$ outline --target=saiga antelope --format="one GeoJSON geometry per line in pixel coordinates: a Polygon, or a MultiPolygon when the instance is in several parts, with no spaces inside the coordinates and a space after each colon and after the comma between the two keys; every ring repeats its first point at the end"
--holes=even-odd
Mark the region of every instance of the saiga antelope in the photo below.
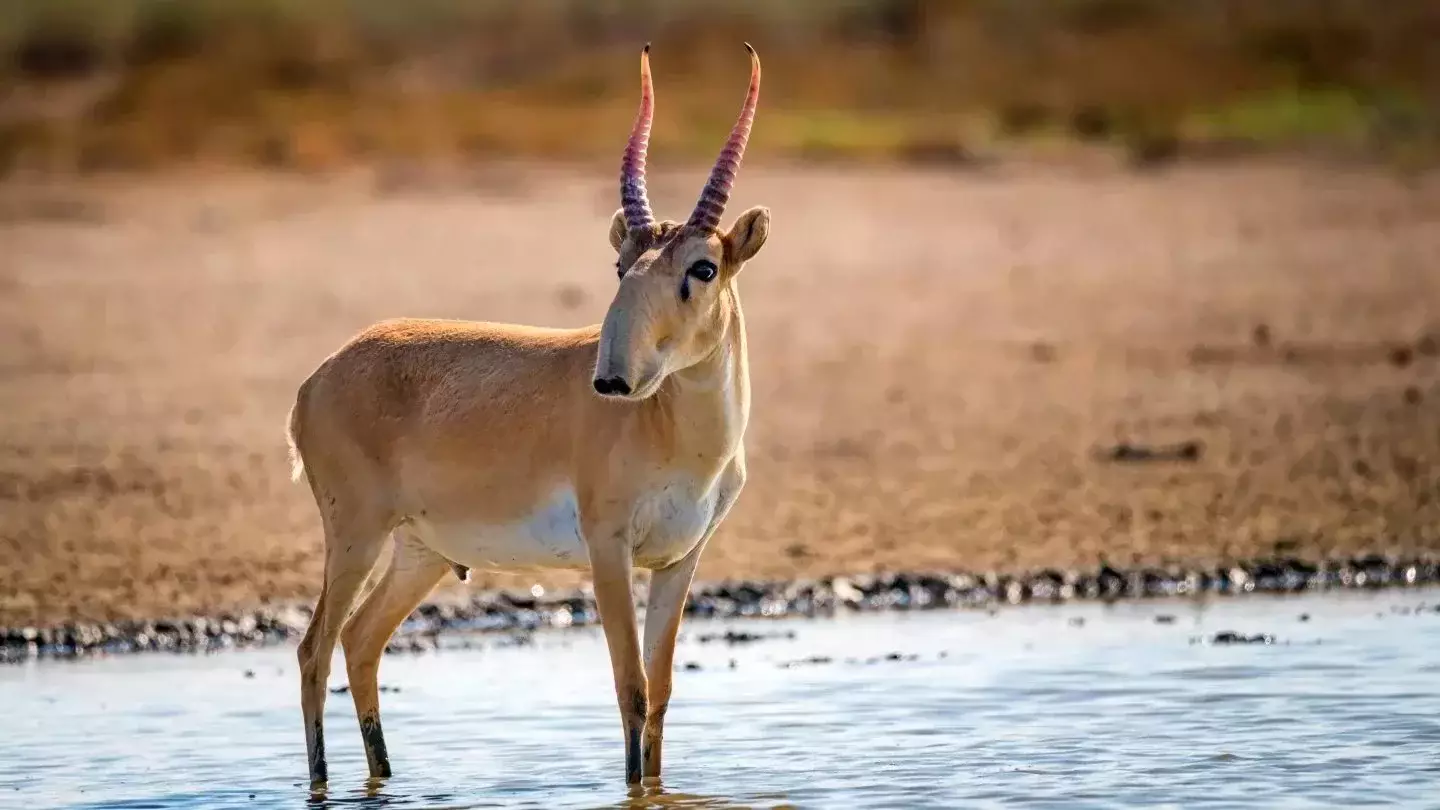
{"type": "Polygon", "coordinates": [[[328,358],[300,385],[288,426],[295,478],[306,475],[322,519],[325,538],[324,585],[299,650],[302,710],[312,785],[327,782],[323,719],[326,684],[337,637],[342,646],[371,776],[391,774],[379,717],[377,685],[378,661],[391,634],[448,571],[589,568],[608,650],[623,728],[627,784],[661,776],[663,722],[671,694],[674,644],[692,577],[706,543],[734,503],[745,481],[743,441],[750,407],[746,338],[736,276],[768,239],[768,208],[749,208],[724,232],[718,227],[751,130],[761,77],[758,57],[749,44],[752,79],[740,114],[687,222],[656,221],[648,200],[644,172],[654,104],[647,45],[641,56],[641,105],[621,164],[620,200],[608,230],[620,281],[602,324],[572,329],[451,320],[390,319],[365,329],[328,358]],[[653,571],[641,638],[630,586],[634,566],[653,571]],[[388,534],[393,538],[393,559],[380,580],[349,616],[359,591],[378,561],[388,534]]]}

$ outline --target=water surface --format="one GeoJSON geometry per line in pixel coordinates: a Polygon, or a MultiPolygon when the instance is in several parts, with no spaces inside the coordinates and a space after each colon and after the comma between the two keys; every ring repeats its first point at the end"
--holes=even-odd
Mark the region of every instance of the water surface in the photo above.
{"type": "MultiPolygon", "coordinates": [[[[326,712],[332,786],[322,801],[308,795],[293,647],[203,656],[154,654],[81,662],[43,662],[0,668],[4,757],[0,757],[0,806],[23,808],[249,808],[318,805],[409,808],[684,806],[695,807],[1227,807],[1440,806],[1440,632],[1439,591],[1412,590],[1297,597],[1027,607],[772,621],[686,622],[667,727],[664,794],[635,798],[623,786],[623,748],[603,640],[596,629],[546,632],[521,645],[483,636],[480,648],[387,657],[381,667],[382,708],[395,777],[369,783],[350,697],[330,694],[326,712]],[[746,644],[701,643],[698,637],[730,628],[782,636],[746,644]],[[1218,645],[1202,641],[1221,631],[1274,635],[1274,644],[1218,645]]],[[[346,681],[338,655],[331,685],[346,681]]]]}

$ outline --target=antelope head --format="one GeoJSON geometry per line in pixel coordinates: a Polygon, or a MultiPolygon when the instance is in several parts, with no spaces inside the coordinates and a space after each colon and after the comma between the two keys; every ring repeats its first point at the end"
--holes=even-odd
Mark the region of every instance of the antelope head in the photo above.
{"type": "Polygon", "coordinates": [[[750,134],[757,102],[761,72],[757,53],[747,44],[751,59],[751,79],[742,110],[687,222],[656,221],[651,209],[645,184],[646,157],[655,103],[646,45],[641,58],[641,106],[623,157],[620,184],[621,208],[613,215],[608,238],[616,252],[619,286],[602,325],[593,383],[595,391],[602,396],[632,400],[646,399],[657,391],[667,375],[705,360],[725,338],[737,303],[734,282],[744,263],[756,255],[767,239],[770,220],[768,208],[758,206],[743,212],[726,232],[718,227],[750,134]]]}

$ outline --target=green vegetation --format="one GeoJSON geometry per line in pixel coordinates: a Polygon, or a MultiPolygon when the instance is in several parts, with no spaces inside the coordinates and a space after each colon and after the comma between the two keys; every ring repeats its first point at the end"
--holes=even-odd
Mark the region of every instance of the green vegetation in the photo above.
{"type": "Polygon", "coordinates": [[[183,163],[224,163],[315,169],[389,157],[468,158],[499,155],[578,159],[611,157],[634,112],[637,46],[654,40],[658,101],[656,150],[673,157],[709,157],[744,91],[743,39],[754,42],[766,60],[765,125],[757,130],[756,152],[810,159],[963,160],[986,120],[994,138],[1056,137],[1120,144],[1140,157],[1168,155],[1211,140],[1274,148],[1333,144],[1383,155],[1430,153],[1440,141],[1440,5],[1428,0],[986,0],[735,0],[722,6],[689,0],[11,0],[0,22],[0,103],[0,167],[69,171],[148,168],[183,163]]]}

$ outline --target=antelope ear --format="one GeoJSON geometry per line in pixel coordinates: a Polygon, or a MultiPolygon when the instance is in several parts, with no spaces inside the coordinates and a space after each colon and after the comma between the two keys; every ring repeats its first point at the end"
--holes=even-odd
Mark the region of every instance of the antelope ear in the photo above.
{"type": "Polygon", "coordinates": [[[628,226],[623,208],[619,208],[615,213],[610,224],[609,235],[609,241],[613,249],[618,253],[620,250],[628,234],[628,226]]]}
{"type": "Polygon", "coordinates": [[[738,265],[754,257],[767,241],[770,222],[770,210],[763,206],[756,206],[747,210],[740,215],[727,233],[722,237],[725,244],[728,257],[734,264],[738,265]]]}

